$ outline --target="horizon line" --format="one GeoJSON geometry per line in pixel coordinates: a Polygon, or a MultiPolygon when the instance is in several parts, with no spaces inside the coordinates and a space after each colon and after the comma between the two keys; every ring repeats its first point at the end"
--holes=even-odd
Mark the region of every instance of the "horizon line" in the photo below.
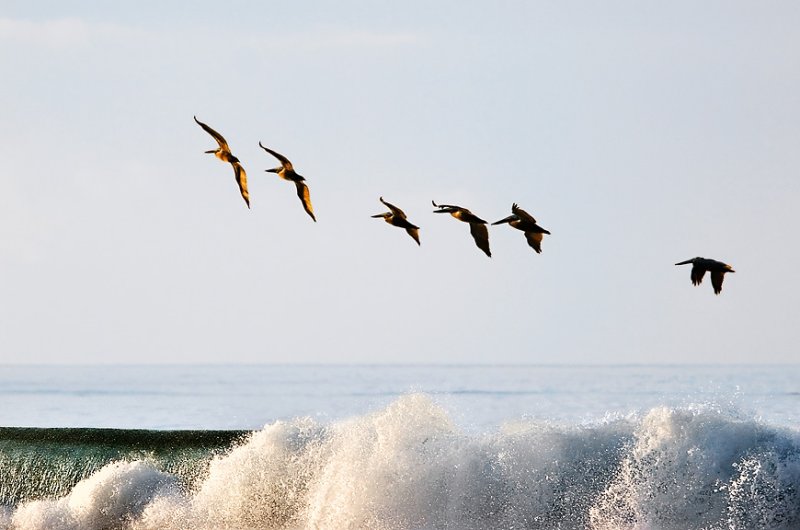
{"type": "Polygon", "coordinates": [[[772,362],[768,361],[756,362],[741,362],[735,361],[723,362],[608,362],[573,363],[565,362],[558,363],[542,362],[465,362],[461,363],[451,362],[291,362],[180,362],[38,362],[6,362],[0,361],[0,367],[40,367],[44,366],[63,367],[157,367],[250,366],[279,366],[358,367],[518,367],[522,366],[531,367],[561,367],[565,368],[576,367],[684,367],[755,366],[800,366],[800,361],[790,362],[772,362]]]}

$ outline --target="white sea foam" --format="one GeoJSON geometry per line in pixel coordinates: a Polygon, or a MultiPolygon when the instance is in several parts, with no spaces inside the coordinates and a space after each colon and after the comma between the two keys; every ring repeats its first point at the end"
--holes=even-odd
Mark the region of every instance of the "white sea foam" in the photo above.
{"type": "Polygon", "coordinates": [[[610,529],[647,527],[652,528],[796,528],[800,521],[800,445],[796,434],[769,429],[753,421],[735,420],[718,412],[659,408],[649,412],[637,427],[635,442],[622,459],[620,469],[612,483],[602,494],[592,508],[590,518],[595,528],[610,529]],[[756,463],[767,459],[768,468],[756,463]],[[757,486],[763,482],[769,483],[769,488],[757,486]]]}
{"type": "Polygon", "coordinates": [[[135,461],[133,462],[116,462],[106,466],[88,478],[78,483],[67,496],[56,500],[39,500],[26,503],[18,508],[12,518],[12,528],[20,530],[58,529],[63,530],[79,530],[123,528],[140,516],[143,509],[158,495],[176,494],[177,490],[175,478],[159,471],[146,462],[135,461]]]}
{"type": "Polygon", "coordinates": [[[326,425],[307,419],[272,423],[211,463],[207,475],[190,491],[181,491],[174,478],[141,461],[112,463],[80,483],[63,499],[23,503],[4,523],[15,529],[92,529],[129,528],[134,530],[235,528],[396,530],[454,528],[466,530],[499,528],[624,530],[800,528],[800,441],[796,432],[778,430],[716,410],[655,408],[642,417],[584,425],[521,424],[484,435],[466,434],[452,423],[446,412],[424,395],[407,395],[377,412],[326,425]]]}

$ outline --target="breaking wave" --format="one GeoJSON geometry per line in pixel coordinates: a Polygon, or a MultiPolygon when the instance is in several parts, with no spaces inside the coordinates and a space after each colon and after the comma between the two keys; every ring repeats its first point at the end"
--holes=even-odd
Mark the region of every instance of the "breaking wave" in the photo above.
{"type": "MultiPolygon", "coordinates": [[[[132,456],[125,453],[80,478],[49,469],[49,480],[65,484],[61,493],[24,488],[0,510],[0,529],[213,529],[226,528],[403,530],[408,529],[550,529],[635,530],[800,529],[800,435],[795,431],[777,428],[709,408],[655,408],[638,417],[581,425],[519,422],[485,435],[465,434],[431,398],[417,394],[401,397],[381,411],[326,425],[307,418],[276,422],[254,433],[233,433],[200,445],[187,442],[132,456]],[[174,463],[181,458],[189,462],[182,467],[174,463]]],[[[0,463],[2,486],[8,488],[7,460],[0,463]]],[[[14,480],[48,481],[16,474],[14,480]]]]}

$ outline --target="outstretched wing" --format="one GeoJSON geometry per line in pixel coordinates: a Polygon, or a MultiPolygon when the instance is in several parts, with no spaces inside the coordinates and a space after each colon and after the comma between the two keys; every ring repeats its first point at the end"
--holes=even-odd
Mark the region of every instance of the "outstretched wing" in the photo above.
{"type": "Polygon", "coordinates": [[[531,232],[524,232],[525,236],[530,247],[531,247],[535,250],[537,254],[542,252],[541,244],[543,237],[543,233],[531,232]]]}
{"type": "Polygon", "coordinates": [[[483,223],[470,223],[470,231],[476,244],[487,256],[491,257],[491,253],[489,245],[489,238],[487,226],[483,223]]]}
{"type": "Polygon", "coordinates": [[[406,216],[404,212],[399,208],[385,201],[384,201],[382,197],[378,198],[383,204],[389,208],[394,215],[400,217],[406,220],[406,216]]]}
{"type": "Polygon", "coordinates": [[[310,194],[308,186],[304,182],[300,181],[294,181],[297,189],[297,195],[300,199],[302,203],[305,210],[312,219],[316,222],[316,220],[310,198],[310,194]]]}
{"type": "Polygon", "coordinates": [[[419,230],[416,226],[412,228],[406,228],[406,232],[416,241],[418,245],[421,245],[419,238],[419,230]]]}
{"type": "Polygon", "coordinates": [[[712,285],[714,289],[715,294],[720,294],[724,278],[724,272],[719,271],[715,271],[711,273],[711,279],[712,285]]]}
{"type": "Polygon", "coordinates": [[[230,149],[224,137],[210,127],[204,123],[199,121],[195,115],[194,119],[203,129],[215,139],[219,146],[225,150],[230,151],[230,149]]]}
{"type": "MultiPolygon", "coordinates": [[[[705,268],[697,264],[693,264],[691,271],[691,280],[694,286],[700,285],[702,281],[705,274],[706,270],[705,268]]],[[[721,286],[721,280],[720,283],[721,286]]]]}
{"type": "Polygon", "coordinates": [[[248,208],[250,208],[250,204],[249,195],[247,184],[247,177],[246,173],[244,169],[239,162],[233,162],[232,165],[234,169],[235,177],[240,190],[240,192],[247,205],[248,208]]]}
{"type": "Polygon", "coordinates": [[[512,211],[520,220],[529,222],[530,223],[536,223],[536,221],[532,216],[522,209],[514,202],[512,205],[512,211]]]}
{"type": "Polygon", "coordinates": [[[396,226],[406,229],[415,229],[420,228],[410,222],[406,218],[396,217],[396,216],[392,218],[391,225],[396,226]]]}
{"type": "MultiPolygon", "coordinates": [[[[478,217],[469,210],[465,208],[458,208],[460,210],[451,215],[462,221],[467,222],[471,224],[476,224],[485,225],[486,221],[478,217]]],[[[483,230],[489,232],[484,225],[483,230]]]]}
{"type": "Polygon", "coordinates": [[[259,141],[259,146],[267,152],[279,160],[284,168],[289,171],[293,170],[292,164],[286,157],[275,151],[266,147],[259,141]]]}

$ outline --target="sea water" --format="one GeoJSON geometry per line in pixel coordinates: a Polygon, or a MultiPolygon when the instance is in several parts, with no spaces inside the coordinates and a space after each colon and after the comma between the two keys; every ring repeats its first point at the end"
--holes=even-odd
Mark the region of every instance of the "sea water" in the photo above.
{"type": "Polygon", "coordinates": [[[0,373],[0,495],[0,529],[175,529],[179,528],[382,529],[800,529],[800,366],[296,366],[134,366],[72,367],[5,366],[0,373]]]}

